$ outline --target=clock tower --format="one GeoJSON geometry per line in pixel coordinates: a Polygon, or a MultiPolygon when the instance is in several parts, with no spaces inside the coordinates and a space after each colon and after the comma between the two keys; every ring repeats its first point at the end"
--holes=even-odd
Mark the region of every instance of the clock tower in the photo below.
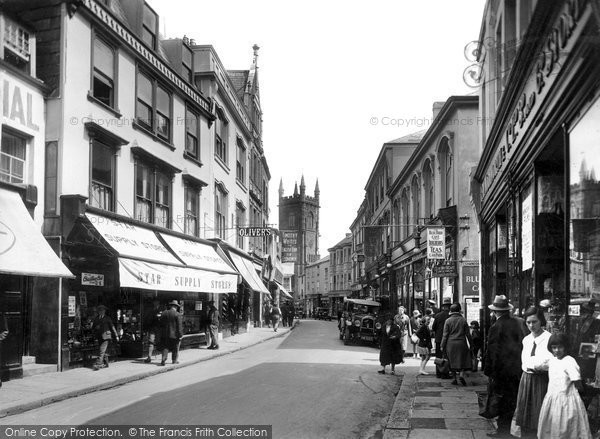
{"type": "Polygon", "coordinates": [[[294,273],[296,277],[304,275],[306,265],[319,260],[319,224],[320,194],[318,178],[315,185],[314,196],[307,196],[304,176],[302,176],[299,190],[296,182],[293,195],[284,197],[283,184],[280,180],[279,195],[279,228],[282,233],[283,242],[282,257],[282,263],[294,262],[294,273]]]}

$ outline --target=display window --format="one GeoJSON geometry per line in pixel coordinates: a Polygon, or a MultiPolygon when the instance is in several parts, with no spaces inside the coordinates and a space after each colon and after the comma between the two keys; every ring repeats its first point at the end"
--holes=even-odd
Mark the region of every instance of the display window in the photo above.
{"type": "Polygon", "coordinates": [[[570,175],[569,182],[570,217],[569,230],[569,277],[568,281],[570,293],[568,308],[572,355],[576,358],[581,368],[582,376],[588,383],[593,382],[600,386],[598,358],[600,353],[600,183],[600,156],[597,151],[600,140],[600,99],[596,99],[583,115],[574,125],[569,134],[570,175]]]}

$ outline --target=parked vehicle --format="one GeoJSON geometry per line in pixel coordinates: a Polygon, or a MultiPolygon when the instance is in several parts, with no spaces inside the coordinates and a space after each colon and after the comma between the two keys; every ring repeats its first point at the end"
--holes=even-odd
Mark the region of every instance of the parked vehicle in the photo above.
{"type": "Polygon", "coordinates": [[[342,316],[338,324],[340,334],[339,335],[340,339],[343,340],[345,345],[362,341],[366,341],[371,343],[377,345],[379,341],[379,335],[382,325],[378,317],[381,304],[375,301],[362,299],[351,299],[345,298],[342,316]]]}
{"type": "Polygon", "coordinates": [[[316,319],[329,320],[330,322],[332,318],[329,312],[329,309],[324,307],[318,307],[316,313],[316,319]]]}

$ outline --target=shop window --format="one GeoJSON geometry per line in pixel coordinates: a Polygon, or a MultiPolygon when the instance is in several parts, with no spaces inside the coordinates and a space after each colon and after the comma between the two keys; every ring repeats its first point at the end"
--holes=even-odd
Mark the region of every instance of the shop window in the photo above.
{"type": "Polygon", "coordinates": [[[27,139],[23,136],[8,130],[3,125],[0,147],[0,181],[19,184],[25,182],[26,161],[27,139]]]}
{"type": "Polygon", "coordinates": [[[171,94],[154,79],[142,72],[138,72],[137,77],[136,116],[136,123],[155,134],[160,138],[166,141],[170,141],[171,133],[171,94]]]}
{"type": "Polygon", "coordinates": [[[568,309],[572,349],[572,354],[577,360],[580,366],[583,379],[593,379],[595,375],[596,357],[594,348],[600,340],[600,272],[600,218],[598,214],[600,195],[600,159],[596,149],[600,138],[597,128],[600,120],[600,99],[597,99],[576,124],[569,134],[569,152],[570,162],[569,193],[571,202],[569,232],[570,280],[570,300],[568,309]]]}
{"type": "Polygon", "coordinates": [[[109,211],[114,211],[114,197],[115,156],[113,148],[99,141],[94,139],[91,144],[91,177],[89,202],[90,206],[95,207],[109,211]]]}
{"type": "Polygon", "coordinates": [[[135,185],[136,191],[135,218],[140,221],[159,225],[163,227],[170,227],[171,197],[171,185],[172,175],[168,174],[159,167],[136,157],[135,170],[135,185]]]}
{"type": "Polygon", "coordinates": [[[92,96],[104,104],[110,107],[115,107],[115,77],[116,55],[114,48],[109,45],[97,35],[94,39],[93,54],[93,61],[92,96]]]}
{"type": "Polygon", "coordinates": [[[194,112],[188,108],[186,108],[186,142],[185,153],[190,157],[196,160],[200,160],[199,149],[199,140],[200,136],[199,129],[199,116],[194,112]]]}
{"type": "Polygon", "coordinates": [[[196,187],[190,185],[186,185],[184,190],[185,202],[185,214],[184,233],[189,235],[199,237],[199,210],[200,190],[196,187]]]}
{"type": "Polygon", "coordinates": [[[227,227],[226,220],[227,222],[227,193],[224,188],[221,184],[215,184],[215,236],[222,239],[227,239],[226,233],[227,227]]]}
{"type": "Polygon", "coordinates": [[[217,118],[215,122],[215,156],[219,158],[226,166],[228,161],[227,150],[228,128],[228,122],[226,118],[222,109],[217,108],[217,118]]]}

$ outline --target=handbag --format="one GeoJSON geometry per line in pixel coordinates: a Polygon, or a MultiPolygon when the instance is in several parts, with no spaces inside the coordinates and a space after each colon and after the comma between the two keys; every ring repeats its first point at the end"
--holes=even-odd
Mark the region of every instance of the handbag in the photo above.
{"type": "Polygon", "coordinates": [[[412,334],[411,336],[411,340],[413,344],[417,344],[418,343],[420,339],[419,338],[416,334],[412,334]]]}
{"type": "Polygon", "coordinates": [[[479,415],[487,419],[496,418],[499,414],[499,409],[502,397],[502,395],[497,393],[494,389],[493,381],[491,379],[488,383],[487,391],[487,395],[480,394],[478,401],[480,409],[479,411],[479,415]]]}
{"type": "Polygon", "coordinates": [[[437,356],[434,360],[434,364],[435,364],[437,368],[439,373],[442,375],[449,375],[450,371],[450,367],[448,358],[437,358],[437,356]]]}
{"type": "Polygon", "coordinates": [[[104,331],[101,336],[102,340],[110,340],[112,339],[112,335],[111,331],[104,331]]]}

